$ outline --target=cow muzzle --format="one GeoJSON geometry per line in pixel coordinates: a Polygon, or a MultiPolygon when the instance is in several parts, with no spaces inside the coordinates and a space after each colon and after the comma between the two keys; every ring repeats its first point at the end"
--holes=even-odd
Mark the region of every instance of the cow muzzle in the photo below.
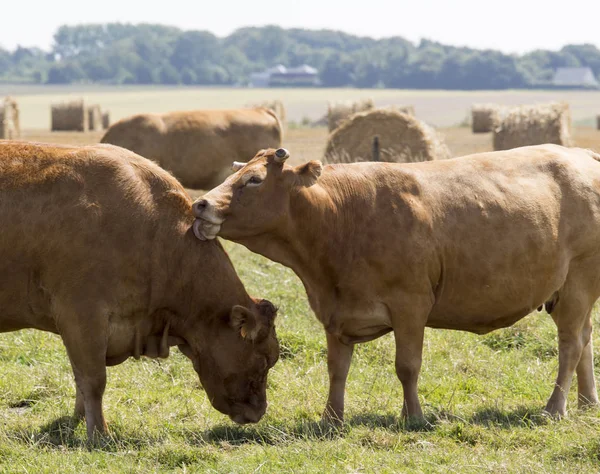
{"type": "Polygon", "coordinates": [[[199,199],[192,205],[192,211],[196,219],[193,224],[193,232],[196,237],[201,240],[211,240],[216,238],[219,232],[224,219],[218,216],[213,205],[205,199],[199,199]]]}
{"type": "Polygon", "coordinates": [[[259,407],[252,407],[246,406],[242,409],[240,413],[231,414],[230,419],[235,422],[242,425],[252,423],[257,423],[263,416],[266,411],[267,405],[266,403],[259,407]]]}

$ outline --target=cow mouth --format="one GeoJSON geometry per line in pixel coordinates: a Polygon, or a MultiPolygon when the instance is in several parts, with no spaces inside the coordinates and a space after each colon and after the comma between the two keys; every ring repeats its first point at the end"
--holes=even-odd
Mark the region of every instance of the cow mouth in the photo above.
{"type": "Polygon", "coordinates": [[[194,235],[201,241],[212,240],[216,238],[221,228],[221,225],[224,220],[220,220],[220,222],[216,222],[201,218],[197,218],[194,222],[192,227],[194,235]]]}

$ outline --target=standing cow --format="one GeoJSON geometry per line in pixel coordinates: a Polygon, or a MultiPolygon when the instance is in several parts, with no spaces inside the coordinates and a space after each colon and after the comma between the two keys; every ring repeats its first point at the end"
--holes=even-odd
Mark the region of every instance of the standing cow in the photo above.
{"type": "Polygon", "coordinates": [[[75,414],[86,419],[88,436],[106,430],[102,408],[102,399],[106,382],[106,366],[119,364],[131,356],[167,357],[170,345],[177,345],[192,362],[212,405],[238,423],[257,422],[266,410],[266,376],[278,357],[278,345],[274,328],[275,308],[266,300],[254,300],[247,294],[228,257],[218,242],[202,243],[197,240],[189,229],[193,221],[190,199],[177,181],[154,163],[126,150],[109,145],[81,147],[2,142],[0,148],[0,322],[1,332],[33,328],[60,334],[73,368],[77,388],[75,414]]]}
{"type": "Polygon", "coordinates": [[[184,186],[191,188],[208,189],[221,183],[230,172],[231,160],[245,159],[261,148],[280,146],[282,138],[282,125],[276,114],[271,110],[264,108],[231,110],[203,110],[157,114],[140,114],[120,120],[111,126],[102,138],[100,142],[121,146],[158,163],[163,168],[172,172],[184,186]]]}
{"type": "Polygon", "coordinates": [[[396,344],[396,370],[404,391],[403,415],[420,418],[422,413],[417,393],[425,327],[464,330],[480,334],[511,325],[545,303],[558,328],[559,366],[555,387],[545,409],[552,415],[566,415],[566,397],[576,370],[580,405],[597,404],[591,336],[591,310],[600,293],[600,155],[584,150],[547,145],[472,155],[458,159],[410,164],[364,163],[325,166],[315,160],[294,168],[284,163],[289,156],[285,149],[260,151],[248,164],[238,164],[239,171],[194,203],[194,233],[201,239],[212,239],[219,235],[292,268],[304,283],[311,306],[326,329],[330,383],[325,419],[343,420],[345,384],[355,343],[369,341],[393,330],[396,344]]]}

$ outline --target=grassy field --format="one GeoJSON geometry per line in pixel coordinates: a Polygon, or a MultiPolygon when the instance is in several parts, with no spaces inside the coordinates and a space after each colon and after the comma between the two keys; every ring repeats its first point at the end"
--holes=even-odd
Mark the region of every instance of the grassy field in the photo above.
{"type": "MultiPolygon", "coordinates": [[[[419,392],[428,424],[418,428],[404,426],[400,418],[403,392],[394,372],[394,345],[391,335],[357,347],[348,381],[345,425],[339,432],[322,429],[318,422],[328,388],[324,331],[310,310],[302,284],[290,270],[225,241],[225,245],[250,293],[270,299],[280,307],[277,325],[281,346],[281,361],[270,371],[268,413],[258,425],[239,427],[211,407],[190,364],[176,349],[167,361],[131,360],[110,369],[104,408],[112,438],[103,449],[87,450],[84,424],[75,424],[70,416],[74,406],[74,381],[60,338],[37,330],[0,334],[0,472],[216,472],[274,472],[407,473],[422,472],[491,473],[600,472],[600,410],[578,411],[575,390],[569,396],[569,418],[559,421],[543,417],[541,411],[552,390],[558,364],[555,326],[546,312],[532,314],[514,327],[483,336],[440,330],[427,330],[419,392]]],[[[324,129],[289,129],[285,141],[295,163],[321,157],[327,135],[324,129]]],[[[455,155],[491,150],[491,134],[473,136],[467,128],[443,128],[447,142],[455,155]]],[[[102,133],[54,133],[38,130],[25,130],[25,139],[70,143],[96,143],[102,133]]],[[[575,128],[576,144],[600,150],[600,132],[584,127],[575,128]]],[[[600,313],[595,310],[595,347],[600,347],[600,313]]],[[[596,369],[600,368],[600,355],[596,349],[596,369]]]]}
{"type": "Polygon", "coordinates": [[[0,85],[0,96],[9,94],[16,96],[20,104],[23,127],[27,129],[48,129],[50,125],[50,103],[82,97],[90,103],[97,103],[111,112],[112,119],[116,120],[135,113],[214,108],[233,108],[270,99],[281,99],[285,104],[289,120],[299,122],[306,118],[316,121],[326,113],[328,101],[354,99],[370,97],[379,105],[414,105],[418,116],[431,124],[441,127],[452,127],[464,121],[472,104],[478,102],[491,102],[509,105],[544,102],[559,100],[569,102],[575,124],[590,126],[595,123],[595,116],[600,113],[600,92],[578,91],[433,91],[374,89],[241,89],[197,88],[141,87],[55,86],[18,86],[0,85]]]}

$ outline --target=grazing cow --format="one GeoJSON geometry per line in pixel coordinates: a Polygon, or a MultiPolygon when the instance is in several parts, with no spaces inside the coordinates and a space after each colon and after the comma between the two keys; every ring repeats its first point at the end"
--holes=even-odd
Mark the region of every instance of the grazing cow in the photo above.
{"type": "Polygon", "coordinates": [[[282,138],[282,126],[275,112],[265,108],[231,110],[204,110],[158,114],[140,114],[120,120],[111,126],[102,138],[100,142],[121,146],[158,163],[162,167],[172,172],[185,187],[207,189],[221,183],[230,172],[231,161],[237,159],[245,159],[261,148],[280,146],[282,138]]]}
{"type": "Polygon", "coordinates": [[[369,341],[393,330],[396,344],[395,368],[404,390],[403,416],[422,418],[417,391],[425,327],[463,330],[481,334],[515,323],[544,303],[559,329],[559,367],[555,387],[545,409],[552,415],[565,416],[567,396],[575,370],[578,376],[579,405],[597,404],[591,337],[591,308],[600,294],[600,163],[600,155],[585,150],[546,145],[493,153],[484,153],[451,160],[408,164],[364,163],[325,166],[315,160],[294,168],[284,163],[290,154],[284,149],[262,151],[219,186],[194,203],[194,233],[201,239],[213,239],[218,235],[244,245],[251,250],[292,268],[304,283],[312,309],[326,329],[330,390],[324,417],[330,420],[343,420],[344,388],[355,343],[369,341]]]}
{"type": "Polygon", "coordinates": [[[190,199],[177,181],[154,163],[124,149],[108,145],[73,147],[8,141],[0,143],[0,320],[0,332],[31,328],[58,333],[64,342],[74,373],[77,388],[75,414],[86,419],[88,437],[106,430],[102,408],[102,398],[106,382],[106,366],[119,364],[131,356],[168,357],[170,345],[176,345],[191,360],[212,405],[238,423],[257,422],[266,410],[266,375],[278,358],[278,345],[274,328],[275,308],[267,300],[254,300],[246,292],[227,255],[218,242],[200,243],[190,230],[193,219],[190,199]]]}

